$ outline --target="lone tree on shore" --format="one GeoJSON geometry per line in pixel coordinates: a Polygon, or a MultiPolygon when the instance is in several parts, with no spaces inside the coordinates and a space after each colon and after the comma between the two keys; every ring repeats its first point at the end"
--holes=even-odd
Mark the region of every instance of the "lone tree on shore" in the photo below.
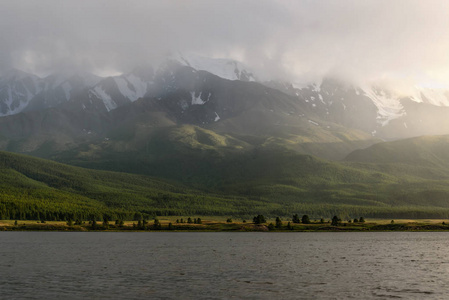
{"type": "Polygon", "coordinates": [[[309,224],[311,223],[310,219],[308,215],[303,215],[301,220],[303,224],[309,224]]]}

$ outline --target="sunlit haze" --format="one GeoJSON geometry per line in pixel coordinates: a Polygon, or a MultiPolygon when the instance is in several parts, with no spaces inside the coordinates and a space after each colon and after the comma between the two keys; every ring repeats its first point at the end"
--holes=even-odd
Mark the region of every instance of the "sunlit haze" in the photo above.
{"type": "Polygon", "coordinates": [[[164,1],[62,1],[54,0],[32,1],[8,1],[2,1],[2,9],[0,13],[0,69],[13,67],[40,75],[48,74],[60,68],[77,67],[102,75],[112,75],[122,72],[127,72],[142,61],[155,62],[172,52],[193,53],[209,57],[231,58],[242,61],[259,75],[268,79],[276,78],[299,82],[312,82],[330,74],[357,81],[374,81],[378,80],[405,81],[421,86],[446,87],[449,83],[449,1],[382,0],[370,1],[347,0],[339,1],[164,1]]]}

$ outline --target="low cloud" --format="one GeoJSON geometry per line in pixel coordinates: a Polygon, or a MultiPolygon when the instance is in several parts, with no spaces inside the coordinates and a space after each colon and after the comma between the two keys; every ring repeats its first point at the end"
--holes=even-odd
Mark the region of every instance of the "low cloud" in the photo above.
{"type": "Polygon", "coordinates": [[[194,53],[205,56],[233,58],[244,62],[264,78],[276,78],[301,82],[315,81],[328,74],[339,76],[355,81],[389,80],[406,81],[417,84],[438,83],[449,84],[449,2],[433,0],[427,1],[404,0],[388,1],[384,0],[298,1],[235,0],[219,1],[196,0],[188,1],[119,1],[115,0],[73,1],[46,0],[36,1],[19,1],[7,0],[2,2],[2,9],[0,13],[0,70],[12,67],[43,75],[62,69],[75,68],[100,73],[126,72],[143,62],[157,62],[170,52],[194,53]]]}

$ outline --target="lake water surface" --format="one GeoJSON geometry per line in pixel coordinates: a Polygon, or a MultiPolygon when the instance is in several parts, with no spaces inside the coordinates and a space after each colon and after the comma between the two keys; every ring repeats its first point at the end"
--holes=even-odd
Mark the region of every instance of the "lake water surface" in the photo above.
{"type": "Polygon", "coordinates": [[[449,295],[449,233],[429,232],[324,233],[230,233],[150,232],[146,233],[46,232],[0,232],[0,299],[341,299],[447,299],[449,295]]]}

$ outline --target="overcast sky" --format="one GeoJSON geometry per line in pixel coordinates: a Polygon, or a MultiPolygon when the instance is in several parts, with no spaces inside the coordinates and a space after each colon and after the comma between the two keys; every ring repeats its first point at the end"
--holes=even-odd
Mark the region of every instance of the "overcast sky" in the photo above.
{"type": "Polygon", "coordinates": [[[41,75],[65,68],[75,67],[105,75],[128,71],[138,64],[156,61],[170,52],[177,51],[215,57],[233,58],[244,62],[261,75],[267,77],[292,78],[296,81],[314,81],[324,75],[331,74],[354,80],[391,80],[424,84],[435,83],[449,84],[449,1],[445,0],[348,0],[278,1],[250,0],[197,1],[185,0],[176,1],[122,0],[64,0],[2,0],[0,14],[0,69],[14,67],[41,75]]]}

